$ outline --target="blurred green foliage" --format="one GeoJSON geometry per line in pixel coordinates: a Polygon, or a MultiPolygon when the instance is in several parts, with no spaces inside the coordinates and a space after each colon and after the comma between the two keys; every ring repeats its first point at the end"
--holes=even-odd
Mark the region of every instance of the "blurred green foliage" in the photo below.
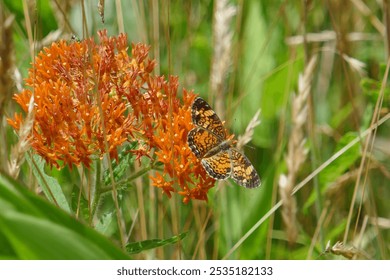
{"type": "MultiPolygon", "coordinates": [[[[118,183],[118,198],[126,227],[130,232],[127,251],[141,258],[191,258],[272,259],[343,258],[323,253],[325,242],[342,240],[348,222],[347,218],[361,160],[366,157],[372,161],[367,175],[360,183],[368,185],[366,193],[359,191],[359,200],[354,202],[353,224],[357,219],[362,239],[358,245],[354,233],[349,233],[348,240],[375,259],[389,259],[390,233],[373,223],[366,228],[361,227],[363,218],[370,220],[380,217],[388,220],[390,191],[388,146],[390,134],[388,121],[378,129],[372,153],[362,154],[365,138],[328,165],[295,195],[298,238],[295,244],[288,244],[286,229],[279,208],[268,218],[230,255],[225,254],[280,200],[278,183],[280,175],[287,173],[286,156],[293,128],[291,116],[292,96],[298,92],[298,80],[313,53],[319,56],[307,105],[310,113],[303,128],[308,156],[295,176],[297,185],[330,157],[369,128],[384,77],[385,42],[369,18],[383,19],[381,7],[374,1],[367,3],[373,17],[366,17],[354,8],[352,1],[333,1],[325,7],[322,2],[306,1],[310,6],[302,7],[303,1],[250,1],[229,1],[238,8],[230,29],[232,33],[232,50],[230,70],[226,79],[226,123],[234,134],[241,136],[257,110],[261,110],[261,124],[255,128],[252,140],[244,150],[262,177],[262,186],[254,190],[241,189],[230,181],[210,191],[208,202],[195,202],[185,205],[176,197],[169,199],[150,186],[148,171],[141,169],[149,163],[143,162],[141,168],[133,157],[122,150],[119,163],[113,162],[113,176],[118,183]],[[366,75],[360,75],[343,56],[342,52],[366,64],[366,75]],[[294,45],[287,43],[287,38],[302,35],[316,34],[320,39],[294,45]],[[332,31],[339,36],[337,42],[324,36],[325,31],[332,31]],[[345,39],[352,33],[363,38],[355,41],[345,39]],[[137,188],[133,175],[143,173],[137,188]],[[350,174],[351,178],[340,183],[340,177],[350,174]],[[358,216],[359,203],[363,203],[363,212],[358,216]],[[335,195],[329,186],[338,187],[335,195]],[[175,255],[178,243],[182,252],[175,255]],[[326,219],[320,220],[321,213],[325,213],[326,219]],[[374,39],[365,39],[364,33],[374,39]]],[[[38,158],[27,159],[19,177],[31,189],[0,174],[0,257],[6,259],[124,259],[129,257],[107,239],[120,240],[117,227],[115,203],[110,192],[104,188],[112,182],[108,168],[95,165],[91,171],[75,169],[49,170],[38,158]],[[92,203],[88,198],[84,174],[96,192],[92,203]],[[32,193],[36,183],[42,188],[41,198],[32,193]]],[[[68,25],[60,26],[58,8],[53,8],[51,1],[40,0],[35,7],[36,20],[31,21],[34,39],[38,41],[60,27],[64,36],[73,33],[81,39],[96,35],[97,30],[106,29],[110,35],[116,35],[122,30],[118,22],[122,22],[130,42],[145,42],[151,45],[150,57],[157,58],[161,75],[178,75],[181,87],[193,90],[205,98],[210,97],[210,73],[214,47],[212,26],[215,1],[156,1],[159,5],[153,6],[154,1],[106,1],[105,24],[100,21],[95,1],[85,1],[85,14],[79,2],[74,2],[64,11],[68,25]]],[[[25,78],[31,61],[26,19],[22,1],[2,0],[3,13],[15,14],[14,45],[16,66],[25,78]]],[[[386,85],[381,117],[389,113],[389,89],[386,85]]],[[[15,138],[7,125],[7,148],[14,144],[15,138]]],[[[9,114],[20,109],[11,102],[9,114]]]]}

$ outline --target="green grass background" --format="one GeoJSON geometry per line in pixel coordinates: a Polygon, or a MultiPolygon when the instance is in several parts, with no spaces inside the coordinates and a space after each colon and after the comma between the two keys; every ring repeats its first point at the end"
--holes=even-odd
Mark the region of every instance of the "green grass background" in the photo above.
{"type": "MultiPolygon", "coordinates": [[[[169,199],[151,185],[147,174],[132,181],[125,181],[137,172],[133,158],[123,154],[120,163],[113,163],[116,178],[125,182],[120,188],[118,198],[128,239],[121,250],[112,192],[103,193],[96,205],[90,205],[85,194],[78,200],[82,178],[86,177],[97,184],[103,184],[108,175],[105,167],[96,162],[91,172],[80,168],[56,170],[47,168],[39,158],[28,152],[17,181],[6,176],[11,147],[17,142],[17,136],[4,120],[20,108],[11,100],[7,100],[5,110],[1,112],[0,237],[0,259],[250,259],[345,259],[345,255],[326,249],[326,244],[344,240],[344,251],[355,252],[353,258],[389,259],[390,250],[390,145],[389,120],[379,126],[367,149],[366,137],[360,135],[369,128],[374,115],[384,118],[389,115],[389,98],[387,86],[381,91],[382,82],[388,82],[385,72],[389,51],[388,25],[384,19],[390,12],[375,1],[294,1],[238,0],[228,2],[237,8],[237,13],[228,27],[233,36],[231,42],[231,62],[226,79],[225,100],[226,126],[236,135],[242,134],[257,110],[261,109],[261,124],[255,128],[252,140],[244,149],[262,178],[262,187],[252,190],[243,189],[229,180],[210,190],[208,202],[194,201],[185,206],[178,195],[169,199]],[[288,172],[285,160],[292,131],[292,96],[298,92],[298,81],[312,55],[318,56],[307,104],[311,117],[303,128],[308,156],[296,175],[296,185],[303,184],[295,194],[298,238],[293,244],[289,243],[280,207],[274,207],[280,200],[278,183],[280,174],[288,172]],[[357,143],[323,167],[321,165],[357,137],[357,143]],[[363,75],[355,70],[345,55],[365,63],[363,75]],[[287,38],[306,35],[306,42],[289,46],[287,38]],[[320,166],[319,173],[310,180],[303,182],[320,166]],[[325,31],[336,35],[332,40],[323,35],[325,31]],[[318,35],[321,40],[311,41],[311,34],[318,35]],[[375,107],[381,95],[384,99],[379,107],[375,107]]],[[[24,78],[32,60],[31,51],[36,54],[39,50],[30,47],[32,42],[38,42],[60,28],[62,38],[74,34],[81,39],[96,35],[97,30],[107,29],[110,37],[126,31],[130,42],[142,42],[151,45],[150,57],[158,60],[157,73],[178,76],[181,87],[192,89],[211,103],[215,97],[210,90],[210,74],[213,55],[213,20],[215,1],[105,1],[105,23],[100,20],[95,1],[63,1],[62,11],[53,1],[39,0],[31,7],[24,1],[0,0],[1,17],[15,16],[12,32],[14,64],[24,78]]]]}

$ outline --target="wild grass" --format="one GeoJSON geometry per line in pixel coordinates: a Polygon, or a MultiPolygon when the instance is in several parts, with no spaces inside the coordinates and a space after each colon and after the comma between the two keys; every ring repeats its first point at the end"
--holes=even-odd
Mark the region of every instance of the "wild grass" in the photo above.
{"type": "Polygon", "coordinates": [[[38,1],[32,6],[30,1],[17,2],[2,0],[0,4],[0,140],[1,172],[16,177],[38,195],[51,202],[63,197],[71,215],[106,236],[124,250],[132,248],[133,257],[139,259],[390,259],[390,209],[389,90],[388,86],[389,56],[389,8],[374,1],[268,1],[217,0],[211,1],[105,1],[103,24],[95,1],[38,1]],[[73,33],[81,40],[94,36],[101,29],[107,29],[110,37],[126,31],[130,42],[142,42],[150,45],[149,57],[157,60],[156,74],[179,76],[180,88],[192,89],[209,102],[238,140],[238,145],[252,162],[262,180],[261,188],[245,189],[229,181],[218,182],[209,192],[207,201],[193,200],[185,205],[179,195],[167,196],[151,184],[150,175],[163,168],[144,158],[139,165],[133,157],[120,152],[120,162],[113,161],[107,156],[95,160],[90,171],[82,166],[58,170],[45,167],[37,173],[34,152],[28,145],[28,134],[35,116],[31,113],[27,115],[24,127],[16,135],[5,119],[20,111],[9,92],[18,93],[16,72],[26,77],[30,63],[41,49],[60,39],[70,40],[73,33]],[[55,182],[39,177],[40,171],[48,174],[55,182]],[[54,194],[48,197],[42,180],[54,194]]]}

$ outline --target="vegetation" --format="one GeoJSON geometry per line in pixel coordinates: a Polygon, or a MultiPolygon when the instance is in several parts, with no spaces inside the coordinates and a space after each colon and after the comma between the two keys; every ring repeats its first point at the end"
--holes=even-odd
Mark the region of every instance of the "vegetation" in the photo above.
{"type": "Polygon", "coordinates": [[[58,1],[20,1],[0,0],[0,259],[376,259],[390,258],[390,136],[389,123],[390,7],[388,0],[381,1],[283,1],[232,0],[176,1],[105,1],[58,1]],[[208,175],[188,145],[187,134],[194,126],[191,121],[191,105],[197,95],[208,102],[224,122],[225,127],[237,140],[236,145],[248,156],[263,182],[259,188],[247,189],[239,186],[232,180],[216,181],[208,175]]]}

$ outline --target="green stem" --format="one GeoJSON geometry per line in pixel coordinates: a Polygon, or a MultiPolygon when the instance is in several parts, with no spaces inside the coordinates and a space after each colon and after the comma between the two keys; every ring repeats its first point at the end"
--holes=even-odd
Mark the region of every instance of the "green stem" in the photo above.
{"type": "MultiPolygon", "coordinates": [[[[147,167],[143,169],[142,169],[131,176],[123,180],[117,182],[118,185],[127,184],[128,184],[137,178],[141,176],[142,176],[148,172],[153,169],[153,165],[151,165],[147,167]]],[[[99,188],[99,195],[103,194],[107,192],[112,191],[112,187],[110,186],[106,187],[102,187],[100,190],[99,188]]]]}

